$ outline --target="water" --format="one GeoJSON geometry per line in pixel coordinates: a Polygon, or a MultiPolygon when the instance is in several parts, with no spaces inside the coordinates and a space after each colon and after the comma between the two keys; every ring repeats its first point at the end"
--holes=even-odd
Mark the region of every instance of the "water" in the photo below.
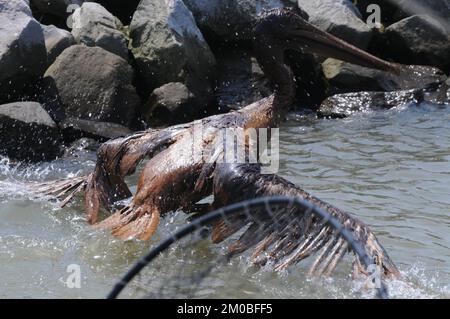
{"type": "MultiPolygon", "coordinates": [[[[343,120],[318,120],[306,115],[294,114],[281,129],[281,163],[280,174],[314,194],[357,216],[370,226],[405,276],[406,282],[388,282],[391,296],[403,298],[450,298],[450,181],[450,108],[422,105],[371,113],[359,114],[343,120]]],[[[115,282],[133,262],[159,240],[184,221],[185,217],[180,211],[165,218],[152,243],[122,242],[105,233],[91,230],[85,225],[81,198],[69,207],[61,210],[52,202],[32,198],[21,186],[25,181],[38,181],[79,174],[90,169],[94,163],[94,153],[88,153],[79,158],[72,158],[26,167],[8,164],[6,159],[0,160],[0,298],[85,298],[103,298],[115,282]],[[66,271],[69,264],[79,264],[82,277],[80,289],[70,289],[63,283],[69,275],[66,271]]],[[[238,262],[220,268],[201,297],[334,298],[370,297],[372,294],[358,292],[358,283],[350,281],[345,271],[338,271],[336,279],[316,280],[306,279],[301,272],[279,275],[269,271],[254,273],[247,271],[238,262]]],[[[172,264],[182,261],[177,253],[171,253],[156,262],[165,266],[166,275],[170,275],[172,264]]],[[[135,184],[136,178],[132,178],[130,183],[135,184]]],[[[159,276],[154,269],[153,276],[159,276]]]]}

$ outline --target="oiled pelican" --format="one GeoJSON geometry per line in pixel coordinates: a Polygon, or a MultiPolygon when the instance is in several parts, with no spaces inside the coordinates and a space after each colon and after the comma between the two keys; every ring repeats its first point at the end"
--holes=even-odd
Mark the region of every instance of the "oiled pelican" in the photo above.
{"type": "MultiPolygon", "coordinates": [[[[63,206],[78,192],[84,190],[85,196],[85,206],[89,221],[97,228],[110,229],[113,235],[123,239],[135,238],[149,240],[157,228],[161,215],[180,208],[189,211],[197,202],[213,193],[215,197],[214,207],[257,196],[282,195],[296,196],[310,201],[326,210],[339,219],[362,243],[366,250],[388,275],[397,275],[398,271],[372,232],[360,221],[298,188],[277,175],[261,175],[259,164],[208,163],[204,157],[193,156],[193,152],[185,150],[201,150],[211,146],[220,149],[219,132],[225,128],[271,128],[276,126],[294,102],[295,86],[293,73],[284,60],[284,54],[287,49],[316,54],[326,57],[332,57],[367,67],[398,73],[400,66],[379,59],[313,26],[293,9],[276,9],[264,13],[254,27],[254,52],[261,67],[274,86],[273,94],[238,111],[209,117],[198,121],[205,130],[201,139],[192,139],[195,122],[157,130],[150,130],[106,142],[100,147],[95,171],[84,177],[45,185],[41,191],[63,198],[63,206]],[[149,159],[140,177],[136,193],[129,204],[98,224],[98,213],[101,206],[111,211],[115,202],[132,196],[123,178],[133,173],[140,162],[145,158],[149,159]]],[[[253,259],[261,261],[258,257],[264,250],[264,243],[278,241],[285,244],[285,254],[297,252],[290,262],[298,261],[323,248],[322,253],[316,264],[327,260],[326,273],[331,272],[345,251],[345,245],[330,233],[318,227],[304,228],[302,237],[296,236],[282,242],[279,236],[266,231],[254,233],[255,229],[249,229],[231,249],[237,252],[260,243],[253,259]]],[[[213,231],[213,240],[219,242],[242,228],[242,223],[238,220],[230,225],[224,222],[216,224],[213,231]]],[[[310,219],[313,226],[320,221],[310,219]]]]}

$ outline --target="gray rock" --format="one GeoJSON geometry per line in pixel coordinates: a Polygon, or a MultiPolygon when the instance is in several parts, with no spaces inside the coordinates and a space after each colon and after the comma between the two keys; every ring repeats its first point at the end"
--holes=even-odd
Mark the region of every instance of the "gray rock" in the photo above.
{"type": "Polygon", "coordinates": [[[418,0],[414,1],[406,0],[399,0],[398,3],[399,10],[396,15],[397,19],[405,18],[414,15],[427,15],[440,24],[441,27],[446,28],[447,32],[450,32],[450,0],[418,0]]]}
{"type": "Polygon", "coordinates": [[[199,115],[197,106],[195,104],[195,95],[182,83],[177,82],[165,84],[161,87],[154,90],[145,108],[144,118],[147,123],[153,125],[186,123],[194,119],[199,115]]]}
{"type": "Polygon", "coordinates": [[[394,1],[390,0],[358,0],[357,3],[358,8],[363,12],[367,11],[367,6],[371,4],[379,5],[382,10],[381,16],[384,23],[388,25],[397,22],[402,19],[415,15],[419,15],[424,14],[434,16],[434,20],[439,20],[445,24],[449,25],[450,17],[450,0],[398,0],[394,1]]]}
{"type": "Polygon", "coordinates": [[[145,79],[156,87],[166,83],[182,80],[188,76],[196,76],[204,81],[208,78],[215,63],[214,57],[197,26],[191,13],[180,0],[143,0],[137,8],[130,26],[130,33],[132,40],[132,50],[145,79]]]}
{"type": "Polygon", "coordinates": [[[128,59],[128,44],[124,33],[119,29],[123,28],[120,21],[99,4],[91,2],[86,2],[78,9],[73,14],[73,24],[72,33],[75,39],[78,44],[82,43],[88,46],[98,46],[125,59],[128,59]]]}
{"type": "Polygon", "coordinates": [[[414,2],[409,0],[399,0],[398,3],[399,8],[405,12],[408,13],[414,12],[414,14],[427,14],[434,13],[441,16],[441,17],[450,19],[450,0],[415,0],[414,2]]]}
{"type": "Polygon", "coordinates": [[[81,6],[85,0],[30,0],[31,4],[41,13],[45,13],[64,18],[70,15],[74,11],[70,11],[68,7],[69,5],[73,5],[73,9],[76,6],[81,6]]]}
{"type": "Polygon", "coordinates": [[[430,16],[444,27],[446,25],[450,33],[450,0],[394,0],[356,0],[356,5],[363,15],[364,19],[366,19],[374,12],[366,10],[369,5],[378,5],[381,11],[381,23],[386,27],[396,22],[414,15],[425,14],[430,16]]]}
{"type": "Polygon", "coordinates": [[[435,104],[445,104],[450,102],[450,95],[448,95],[448,86],[443,83],[439,87],[427,90],[421,89],[417,89],[388,92],[360,92],[341,94],[335,95],[326,99],[319,108],[318,113],[319,117],[334,118],[344,118],[360,112],[369,112],[375,110],[385,110],[397,107],[424,102],[429,102],[435,104]]]}
{"type": "Polygon", "coordinates": [[[445,82],[446,76],[441,70],[431,67],[413,65],[403,66],[402,70],[399,74],[395,74],[368,68],[329,58],[322,64],[325,75],[332,87],[332,93],[345,93],[359,91],[392,91],[405,90],[417,88],[425,88],[431,85],[445,82]]]}
{"type": "Polygon", "coordinates": [[[46,71],[44,81],[47,87],[48,93],[53,92],[59,99],[65,111],[66,117],[71,117],[104,122],[112,122],[127,125],[133,120],[140,102],[135,89],[132,85],[133,75],[133,70],[126,60],[99,47],[89,47],[82,45],[74,45],[65,50],[56,60],[54,64],[46,71]]]}
{"type": "Polygon", "coordinates": [[[197,23],[201,29],[225,41],[236,40],[251,39],[251,28],[252,24],[257,18],[259,14],[265,10],[284,7],[290,1],[282,0],[229,0],[225,1],[219,0],[184,0],[185,3],[195,16],[197,23]]]}
{"type": "Polygon", "coordinates": [[[75,118],[67,118],[58,125],[64,130],[64,134],[66,137],[66,139],[72,140],[75,138],[84,138],[82,137],[90,138],[101,141],[104,141],[120,137],[123,137],[132,133],[130,129],[119,124],[107,122],[98,122],[94,121],[75,118]]]}
{"type": "Polygon", "coordinates": [[[52,25],[47,26],[43,25],[42,27],[44,34],[46,50],[47,50],[47,66],[50,66],[63,51],[70,46],[74,44],[74,39],[71,33],[65,30],[56,27],[52,25]]]}
{"type": "Polygon", "coordinates": [[[416,15],[400,21],[388,27],[385,34],[388,42],[385,49],[389,51],[394,58],[399,62],[409,64],[427,64],[436,66],[445,69],[450,68],[450,34],[441,25],[436,23],[433,19],[425,15],[416,15]]]}
{"type": "Polygon", "coordinates": [[[39,103],[33,102],[17,102],[13,103],[0,105],[0,154],[5,155],[13,159],[29,161],[35,161],[50,160],[56,158],[60,153],[59,145],[61,141],[60,134],[57,125],[39,103]]]}
{"type": "Polygon", "coordinates": [[[47,55],[45,45],[43,32],[40,24],[33,18],[27,1],[23,0],[0,0],[0,101],[10,101],[19,98],[45,71],[47,55]]]}
{"type": "Polygon", "coordinates": [[[348,0],[298,0],[299,7],[305,11],[309,16],[309,21],[321,29],[330,33],[362,49],[366,49],[372,37],[372,30],[361,18],[361,14],[354,4],[348,0]]]}
{"type": "Polygon", "coordinates": [[[260,67],[255,58],[251,56],[250,52],[243,50],[233,50],[231,51],[222,52],[217,55],[218,69],[218,76],[216,81],[215,92],[216,97],[220,110],[239,109],[260,99],[271,94],[271,90],[269,82],[260,67]]]}
{"type": "Polygon", "coordinates": [[[211,86],[212,78],[215,68],[215,58],[197,26],[191,13],[181,0],[142,0],[133,17],[130,27],[130,35],[132,39],[132,51],[136,60],[136,65],[142,80],[149,93],[158,87],[171,82],[182,82],[196,97],[197,108],[202,109],[206,108],[213,96],[211,86]]]}
{"type": "Polygon", "coordinates": [[[344,118],[352,115],[356,113],[367,112],[379,109],[387,109],[408,104],[420,100],[421,90],[405,90],[407,91],[387,92],[358,92],[335,95],[326,99],[319,108],[318,113],[319,117],[334,118],[344,118]]]}

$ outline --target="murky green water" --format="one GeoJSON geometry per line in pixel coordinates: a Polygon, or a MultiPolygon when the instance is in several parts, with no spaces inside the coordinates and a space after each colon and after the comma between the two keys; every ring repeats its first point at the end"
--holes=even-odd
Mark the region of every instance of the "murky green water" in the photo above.
{"type": "MultiPolygon", "coordinates": [[[[388,111],[356,115],[346,120],[317,120],[307,116],[295,115],[281,130],[281,174],[303,188],[343,209],[348,210],[371,226],[405,276],[406,282],[389,282],[391,296],[407,298],[436,297],[450,299],[450,108],[421,105],[388,111]]],[[[32,199],[22,186],[22,181],[52,179],[81,173],[93,166],[92,154],[87,154],[88,159],[68,159],[27,167],[10,166],[4,158],[0,164],[0,297],[41,298],[104,297],[117,279],[140,256],[149,249],[153,243],[122,242],[104,233],[90,230],[85,223],[80,199],[69,208],[59,210],[56,204],[41,200],[32,199]],[[82,279],[80,288],[68,288],[64,283],[68,275],[67,266],[71,264],[80,265],[82,279]]],[[[361,297],[345,271],[339,271],[335,280],[306,280],[301,272],[279,275],[267,271],[254,274],[244,271],[237,263],[221,267],[215,274],[209,290],[202,292],[201,296],[217,297],[320,298],[361,297]]],[[[157,261],[152,275],[157,276],[161,265],[167,265],[164,270],[168,276],[181,257],[174,252],[157,261]]],[[[161,239],[185,217],[180,213],[165,218],[156,239],[161,239]]]]}

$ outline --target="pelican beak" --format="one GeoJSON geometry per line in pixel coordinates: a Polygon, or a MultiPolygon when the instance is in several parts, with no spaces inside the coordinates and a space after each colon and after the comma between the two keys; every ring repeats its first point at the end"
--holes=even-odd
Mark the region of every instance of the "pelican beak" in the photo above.
{"type": "Polygon", "coordinates": [[[293,48],[304,52],[317,54],[325,57],[329,57],[370,68],[373,68],[398,74],[400,71],[400,66],[397,64],[388,62],[376,57],[328,33],[321,30],[305,21],[302,25],[288,33],[293,48]]]}

